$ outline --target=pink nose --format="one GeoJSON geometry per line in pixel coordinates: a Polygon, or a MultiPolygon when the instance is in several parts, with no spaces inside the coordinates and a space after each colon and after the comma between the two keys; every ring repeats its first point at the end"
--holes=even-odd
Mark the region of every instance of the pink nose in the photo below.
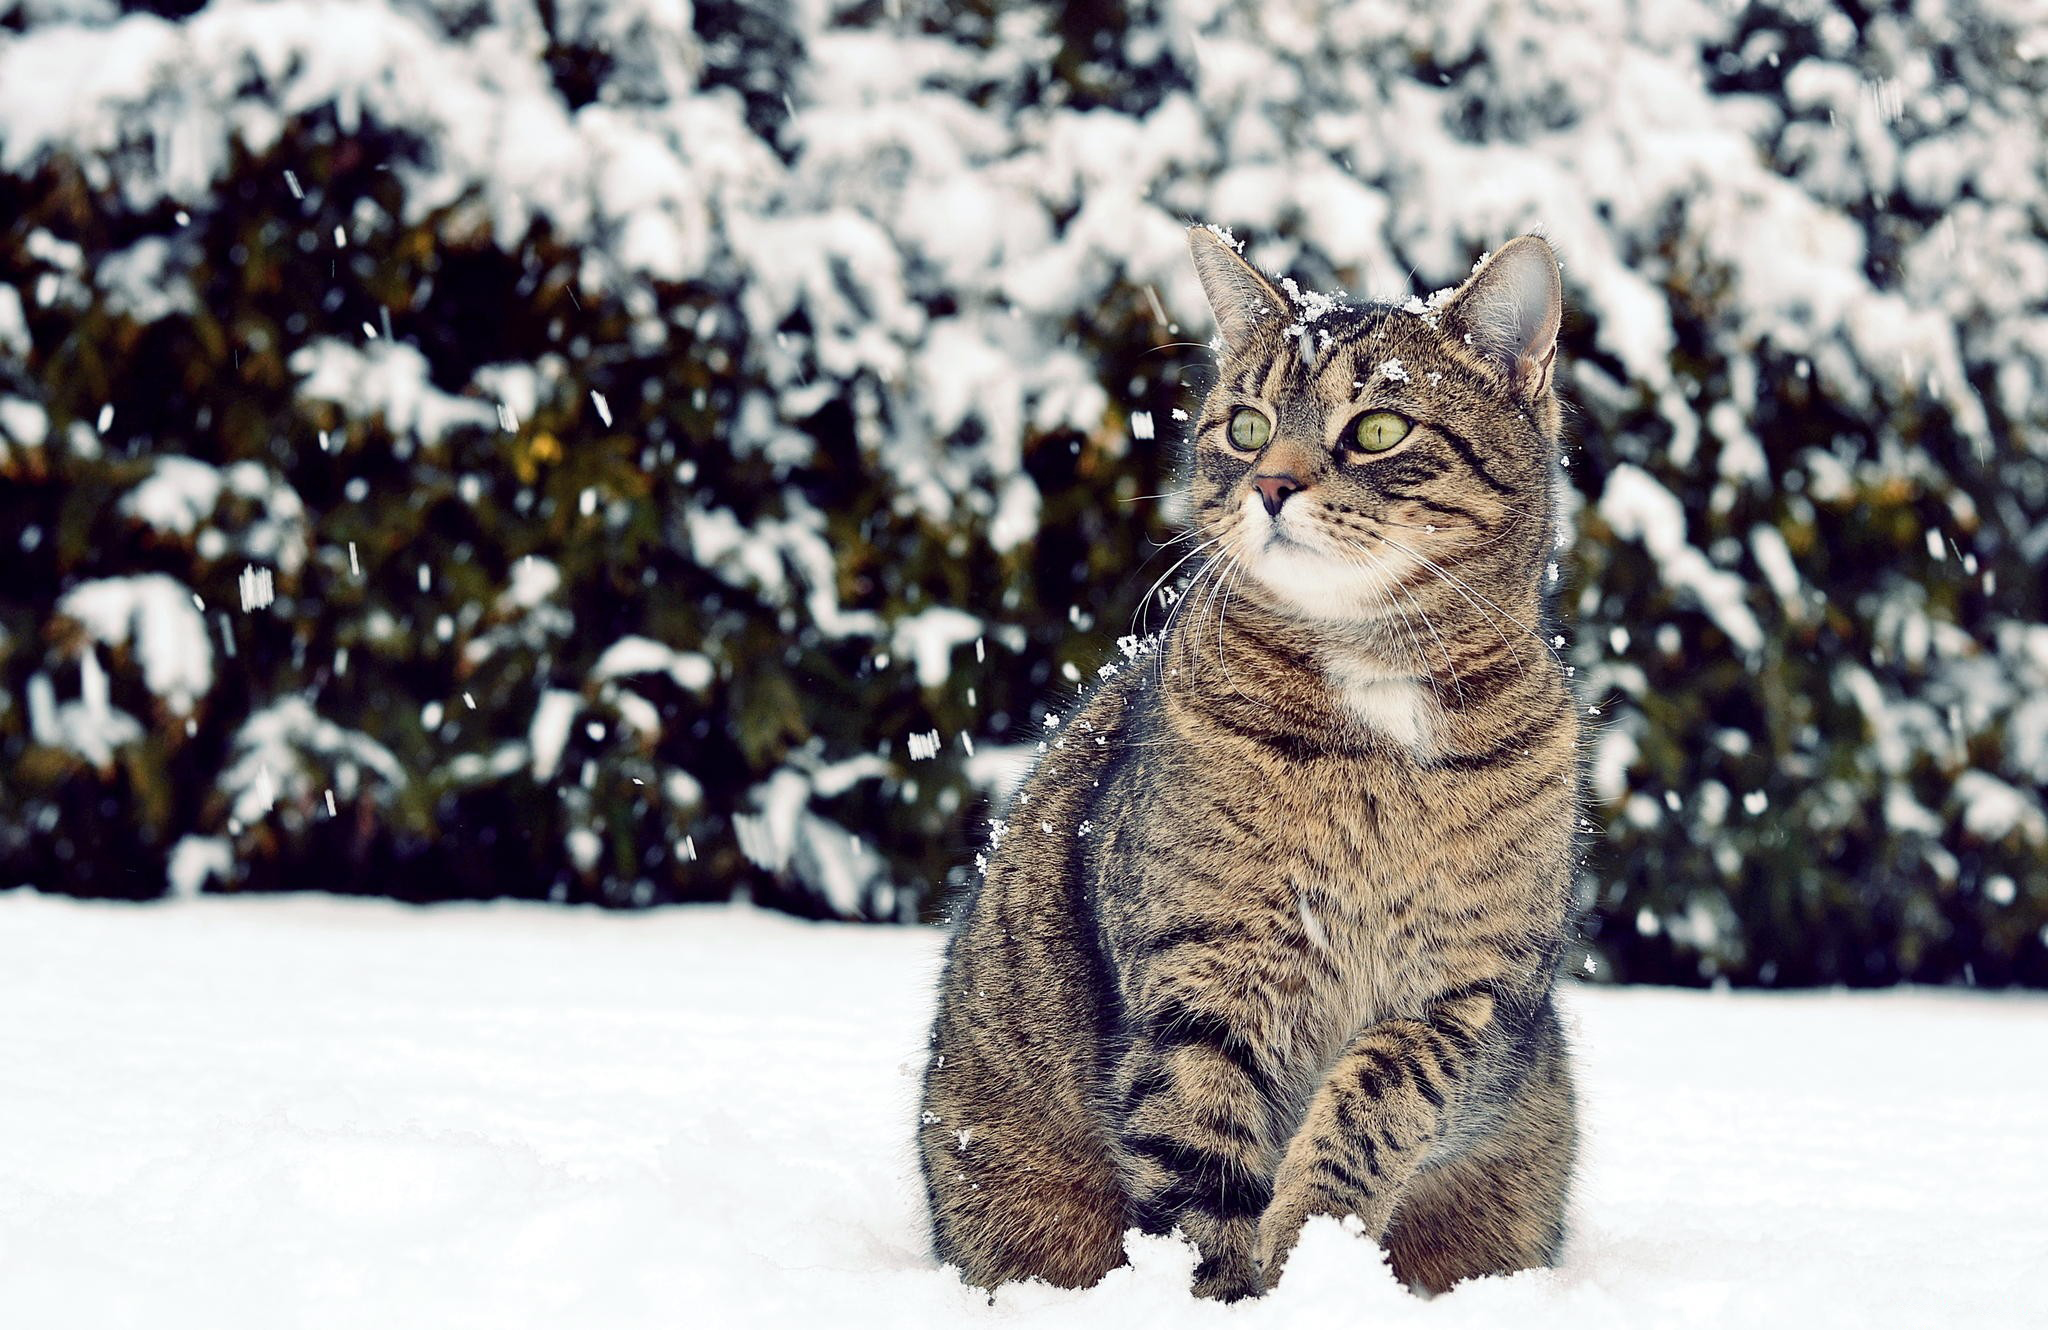
{"type": "Polygon", "coordinates": [[[1259,492],[1269,515],[1277,515],[1288,497],[1302,490],[1305,486],[1295,477],[1288,474],[1275,475],[1262,475],[1255,478],[1254,485],[1259,492]]]}

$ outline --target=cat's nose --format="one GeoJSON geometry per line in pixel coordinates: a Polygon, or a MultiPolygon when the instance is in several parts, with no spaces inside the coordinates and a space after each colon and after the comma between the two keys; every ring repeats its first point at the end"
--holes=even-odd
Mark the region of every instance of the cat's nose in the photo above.
{"type": "Polygon", "coordinates": [[[1277,516],[1288,497],[1301,491],[1304,487],[1301,481],[1291,474],[1261,475],[1255,478],[1254,485],[1259,492],[1269,515],[1277,516]]]}

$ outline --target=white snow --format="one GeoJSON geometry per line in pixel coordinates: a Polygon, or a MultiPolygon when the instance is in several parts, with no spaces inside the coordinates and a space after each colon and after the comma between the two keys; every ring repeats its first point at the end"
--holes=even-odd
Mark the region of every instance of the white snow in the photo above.
{"type": "Polygon", "coordinates": [[[258,569],[252,565],[246,567],[238,578],[238,589],[243,612],[269,607],[275,600],[274,574],[268,569],[258,569]]]}
{"type": "Polygon", "coordinates": [[[498,420],[496,405],[476,398],[453,396],[432,386],[426,357],[416,348],[398,342],[378,341],[361,348],[333,339],[321,339],[293,353],[289,367],[305,379],[298,391],[303,399],[331,401],[357,420],[381,417],[391,434],[431,443],[458,426],[496,427],[498,420]]]}
{"type": "Polygon", "coordinates": [[[1971,770],[1962,773],[1955,781],[1955,796],[1962,809],[1962,823],[1966,830],[1979,839],[1995,841],[2017,832],[2026,840],[2036,846],[2048,844],[2048,816],[2035,796],[1981,771],[1971,770]]]}
{"type": "Polygon", "coordinates": [[[528,745],[531,751],[531,771],[535,781],[547,781],[553,777],[559,766],[572,723],[582,708],[582,697],[575,692],[561,689],[548,689],[543,693],[529,726],[528,745]]]}
{"type": "Polygon", "coordinates": [[[983,620],[966,612],[946,607],[933,607],[899,620],[894,626],[892,638],[894,652],[912,659],[920,688],[936,689],[945,685],[951,673],[951,657],[954,650],[982,636],[987,630],[983,620]]]}
{"type": "Polygon", "coordinates": [[[699,564],[718,573],[732,585],[756,590],[772,602],[784,599],[790,581],[785,565],[795,565],[808,589],[807,606],[817,627],[828,636],[873,635],[880,631],[880,617],[871,611],[843,609],[837,597],[836,564],[831,546],[824,536],[825,518],[818,510],[792,495],[787,505],[792,511],[787,519],[759,519],[744,526],[729,509],[693,509],[686,513],[692,556],[699,564]]]}
{"type": "Polygon", "coordinates": [[[212,1330],[278,1326],[651,1327],[1288,1326],[1655,1328],[2028,1326],[2048,1273],[2048,1139],[2040,1130],[2048,1063],[2014,1053],[2048,1045],[2048,999],[1953,992],[1768,996],[1574,988],[1567,996],[1586,1114],[1583,1166],[1562,1268],[1470,1283],[1427,1303],[1399,1289],[1369,1246],[1328,1220],[1313,1224],[1275,1294],[1228,1309],[1189,1300],[1190,1252],[1168,1238],[1136,1240],[1132,1265],[1089,1292],[1011,1286],[989,1302],[927,1256],[912,1135],[939,938],[928,930],[809,925],[740,908],[691,908],[634,916],[522,906],[409,907],[319,898],[213,898],[141,907],[0,895],[0,1033],[0,1313],[9,1325],[212,1330]]]}
{"type": "Polygon", "coordinates": [[[2008,722],[2009,741],[2015,766],[2021,772],[2030,774],[2037,783],[2048,786],[2048,695],[2038,695],[2028,699],[2014,710],[2008,722]]]}
{"type": "Polygon", "coordinates": [[[88,648],[79,658],[81,697],[59,703],[50,676],[40,671],[29,678],[26,694],[30,738],[38,745],[68,750],[105,772],[111,769],[116,750],[143,738],[144,728],[131,714],[110,705],[107,678],[99,662],[96,648],[88,648]]]}
{"type": "Polygon", "coordinates": [[[211,562],[235,549],[248,558],[274,562],[289,573],[302,567],[307,553],[307,525],[303,500],[284,479],[260,463],[245,460],[222,469],[190,457],[172,454],[156,457],[151,473],[120,501],[120,511],[159,532],[197,540],[198,553],[211,562]],[[209,523],[224,492],[249,501],[257,515],[246,521],[232,545],[225,534],[209,523]]]}
{"type": "Polygon", "coordinates": [[[1751,530],[1750,545],[1754,557],[1767,582],[1788,613],[1797,616],[1800,612],[1800,579],[1787,541],[1776,527],[1759,524],[1751,530]]]}
{"type": "Polygon", "coordinates": [[[172,850],[167,867],[167,886],[173,897],[188,898],[196,896],[209,878],[216,878],[224,882],[231,880],[233,865],[232,844],[224,837],[187,835],[180,838],[172,850]]]}
{"type": "Polygon", "coordinates": [[[1594,755],[1588,774],[1591,788],[1601,803],[1609,806],[1620,804],[1629,792],[1628,774],[1641,753],[1632,717],[1628,717],[1602,729],[1595,740],[1594,755]]]}
{"type": "MultiPolygon", "coordinates": [[[[41,447],[47,440],[49,425],[47,413],[39,404],[20,397],[0,396],[0,434],[4,434],[6,439],[27,448],[41,447]]],[[[0,442],[0,460],[9,455],[5,442],[0,442]]],[[[1,286],[0,290],[12,290],[1,286]]]]}
{"type": "Polygon", "coordinates": [[[989,530],[989,543],[999,553],[1007,553],[1035,535],[1038,528],[1038,518],[1041,507],[1041,496],[1035,484],[1027,475],[1018,474],[1003,482],[989,530]]]}
{"type": "Polygon", "coordinates": [[[602,853],[604,842],[596,832],[587,827],[574,827],[565,833],[565,842],[572,861],[580,873],[589,873],[594,869],[602,853]]]}
{"type": "Polygon", "coordinates": [[[533,609],[553,595],[561,585],[561,575],[558,567],[552,561],[528,554],[513,565],[511,582],[500,598],[500,607],[507,609],[533,609]]]}
{"type": "Polygon", "coordinates": [[[26,322],[24,309],[18,292],[13,286],[0,283],[0,353],[25,360],[32,348],[32,342],[26,322]]]}
{"type": "Polygon", "coordinates": [[[811,792],[810,782],[801,773],[784,769],[758,785],[749,793],[749,803],[758,811],[735,816],[736,830],[742,851],[750,862],[772,871],[780,871],[787,865],[794,851],[800,820],[811,792]]]}
{"type": "Polygon", "coordinates": [[[679,651],[644,636],[630,635],[616,641],[602,653],[592,671],[591,678],[595,683],[640,674],[665,674],[686,690],[700,693],[710,686],[715,674],[711,661],[701,653],[679,651]]]}
{"type": "Polygon", "coordinates": [[[151,475],[132,489],[121,501],[120,509],[156,530],[190,536],[214,510],[223,487],[220,471],[208,463],[178,454],[156,458],[151,475]]]}
{"type": "Polygon", "coordinates": [[[194,606],[191,588],[162,573],[93,580],[76,586],[60,599],[57,611],[82,623],[95,641],[111,647],[132,649],[147,689],[179,715],[190,714],[196,700],[209,690],[213,681],[213,652],[203,618],[194,606]]]}
{"type": "Polygon", "coordinates": [[[367,777],[390,791],[407,785],[406,772],[389,750],[369,736],[318,716],[304,697],[292,695],[253,713],[235,735],[232,764],[219,776],[218,789],[230,799],[233,818],[245,825],[255,822],[282,800],[292,811],[311,807],[323,790],[338,790],[343,798],[353,798],[367,777]]]}
{"type": "Polygon", "coordinates": [[[878,856],[864,849],[851,830],[808,809],[813,794],[829,796],[887,770],[880,762],[858,757],[807,773],[784,768],[749,791],[748,802],[757,811],[733,816],[734,833],[743,854],[755,865],[776,872],[786,869],[845,917],[867,913],[871,897],[876,905],[893,904],[893,894],[882,877],[885,865],[878,856]]]}
{"type": "MultiPolygon", "coordinates": [[[[183,277],[183,269],[190,265],[179,261],[174,245],[161,236],[149,236],[100,260],[93,276],[94,284],[106,294],[108,307],[146,325],[176,313],[192,314],[197,304],[192,284],[183,277]]],[[[104,435],[111,421],[111,406],[101,408],[99,429],[104,435]]]]}
{"type": "Polygon", "coordinates": [[[1746,600],[1746,584],[1734,573],[1714,567],[1705,554],[1687,541],[1684,509],[1676,496],[1640,467],[1624,462],[1611,471],[1597,509],[1619,538],[1639,541],[1658,563],[1664,583],[1674,588],[1688,592],[1739,649],[1750,653],[1760,649],[1765,636],[1746,600]]]}

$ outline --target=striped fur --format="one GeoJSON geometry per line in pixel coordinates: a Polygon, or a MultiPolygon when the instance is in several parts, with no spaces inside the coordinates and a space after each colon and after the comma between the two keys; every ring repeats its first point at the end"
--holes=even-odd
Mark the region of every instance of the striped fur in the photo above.
{"type": "Polygon", "coordinates": [[[1578,790],[1576,706],[1544,631],[1543,571],[1555,541],[1558,410],[1550,385],[1560,297],[1554,260],[1542,240],[1525,236],[1485,263],[1455,296],[1419,314],[1380,306],[1332,311],[1301,329],[1292,303],[1210,231],[1190,238],[1222,334],[1217,379],[1195,424],[1189,477],[1196,569],[1154,654],[1106,679],[1056,731],[959,917],[941,982],[919,1137],[937,1255],[986,1288],[1023,1277],[1086,1286],[1123,1261],[1124,1229],[1181,1230],[1200,1250],[1195,1292],[1229,1300],[1270,1288],[1308,1217],[1355,1214],[1418,1289],[1555,1261],[1575,1146],[1573,1081],[1552,995],[1569,928],[1578,790]],[[1347,430],[1365,410],[1394,410],[1415,424],[1398,445],[1370,456],[1346,446],[1347,430]],[[1250,407],[1272,423],[1256,456],[1229,446],[1231,415],[1250,407]],[[1255,484],[1297,483],[1273,514],[1255,484]]]}

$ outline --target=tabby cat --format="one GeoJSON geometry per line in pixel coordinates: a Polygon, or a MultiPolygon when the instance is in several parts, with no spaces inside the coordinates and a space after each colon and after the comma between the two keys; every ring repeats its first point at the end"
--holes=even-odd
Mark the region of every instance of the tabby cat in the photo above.
{"type": "Polygon", "coordinates": [[[1571,921],[1579,774],[1574,696],[1544,633],[1546,567],[1558,535],[1559,408],[1551,386],[1562,299],[1557,262],[1544,239],[1525,235],[1479,263],[1462,288],[1404,306],[1360,305],[1275,288],[1219,231],[1194,228],[1189,244],[1219,329],[1217,378],[1191,428],[1192,575],[1163,632],[1055,727],[960,912],[940,986],[918,1136],[937,1255],[980,1287],[1029,1278],[1085,1287],[1124,1261],[1124,1230],[1179,1231],[1199,1249],[1194,1292],[1229,1301],[1270,1289],[1308,1217],[1356,1215],[1411,1287],[1438,1292],[1465,1278],[1555,1262],[1577,1140],[1572,1074],[1553,995],[1571,921]]]}

